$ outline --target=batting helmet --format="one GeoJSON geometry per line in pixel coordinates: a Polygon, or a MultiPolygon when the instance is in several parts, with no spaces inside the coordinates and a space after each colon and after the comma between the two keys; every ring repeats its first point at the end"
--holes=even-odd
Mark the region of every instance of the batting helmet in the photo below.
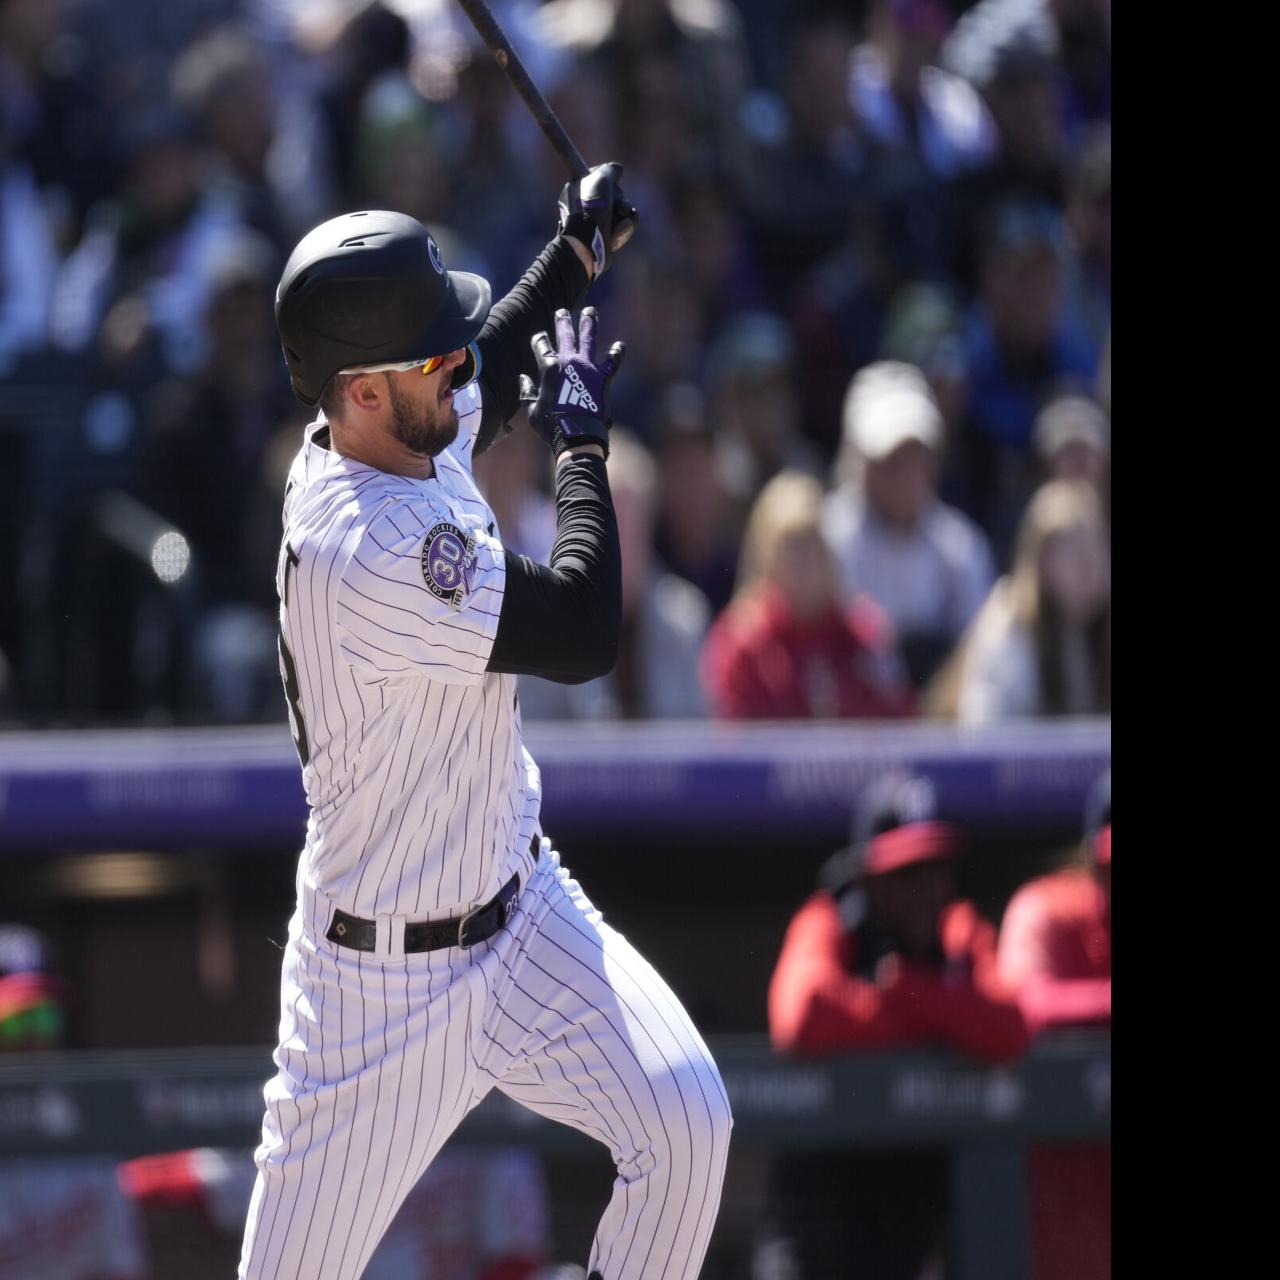
{"type": "Polygon", "coordinates": [[[406,362],[467,348],[468,358],[453,373],[454,388],[464,385],[478,374],[478,354],[472,345],[489,313],[491,298],[489,282],[473,274],[446,270],[436,242],[418,221],[402,213],[374,210],[341,215],[314,228],[296,246],[286,264],[276,293],[275,316],[294,392],[307,406],[315,405],[332,377],[340,371],[363,366],[406,362]]]}

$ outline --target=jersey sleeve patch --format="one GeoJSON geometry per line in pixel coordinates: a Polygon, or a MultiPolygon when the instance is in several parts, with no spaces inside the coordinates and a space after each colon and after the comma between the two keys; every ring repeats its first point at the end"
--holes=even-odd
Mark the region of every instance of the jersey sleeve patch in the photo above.
{"type": "Polygon", "coordinates": [[[457,525],[442,521],[430,528],[424,538],[421,555],[421,565],[424,582],[430,592],[456,612],[474,588],[476,576],[476,541],[474,533],[464,533],[457,525]]]}
{"type": "Polygon", "coordinates": [[[395,679],[417,675],[448,683],[474,683],[484,678],[499,619],[505,587],[505,554],[499,542],[471,523],[471,517],[438,502],[419,500],[390,502],[359,535],[337,585],[335,611],[345,658],[366,677],[395,679]]]}

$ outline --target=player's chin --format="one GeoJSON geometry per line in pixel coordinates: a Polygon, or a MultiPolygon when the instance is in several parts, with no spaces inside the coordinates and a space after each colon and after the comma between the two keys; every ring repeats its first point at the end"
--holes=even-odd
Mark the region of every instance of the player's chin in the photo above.
{"type": "Polygon", "coordinates": [[[430,453],[434,456],[453,444],[457,437],[459,429],[459,416],[450,403],[447,409],[437,417],[432,435],[430,453]]]}

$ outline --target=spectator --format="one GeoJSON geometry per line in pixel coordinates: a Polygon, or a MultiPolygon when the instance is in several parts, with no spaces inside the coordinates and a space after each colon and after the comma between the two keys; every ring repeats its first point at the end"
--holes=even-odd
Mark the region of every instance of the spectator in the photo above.
{"type": "Polygon", "coordinates": [[[694,584],[706,597],[715,614],[725,607],[732,595],[738,545],[730,524],[727,499],[720,473],[714,435],[706,419],[702,394],[693,383],[677,383],[669,388],[662,399],[657,436],[658,495],[659,511],[654,543],[659,559],[679,576],[694,584]]]}
{"type": "Polygon", "coordinates": [[[922,283],[906,286],[893,297],[885,318],[879,357],[916,366],[925,376],[943,419],[945,441],[949,448],[959,435],[967,414],[968,398],[968,379],[963,336],[963,319],[957,299],[950,291],[938,285],[922,283]]]}
{"type": "Polygon", "coordinates": [[[233,200],[206,187],[186,124],[170,106],[144,106],[128,121],[123,142],[125,187],[120,199],[92,210],[85,235],[64,265],[56,286],[51,324],[55,342],[67,352],[93,354],[122,381],[144,382],[174,371],[186,373],[198,368],[205,354],[202,324],[215,258],[244,228],[233,200]]]}
{"type": "Polygon", "coordinates": [[[934,704],[942,713],[953,711],[963,723],[983,724],[1016,718],[1109,713],[1111,703],[1110,676],[1111,659],[1110,558],[1101,506],[1096,493],[1083,482],[1060,480],[1045,485],[1032,500],[1019,533],[1016,561],[1011,573],[998,581],[952,660],[935,681],[934,704]]]}
{"type": "Polygon", "coordinates": [[[854,845],[831,860],[824,875],[828,882],[799,909],[788,930],[769,990],[770,1035],[776,1049],[789,1053],[818,1054],[908,1045],[944,1045],[992,1062],[1016,1058],[1027,1048],[1027,1031],[1016,1001],[996,974],[996,932],[956,890],[955,870],[962,845],[960,831],[937,818],[932,786],[927,780],[892,776],[870,788],[858,811],[854,845]]]}
{"type": "Polygon", "coordinates": [[[740,520],[765,483],[784,468],[819,475],[822,469],[818,453],[802,433],[801,405],[794,384],[795,346],[789,327],[777,316],[763,312],[741,314],[720,333],[709,352],[707,377],[711,419],[717,432],[721,473],[740,520]]]}
{"type": "Polygon", "coordinates": [[[741,312],[759,309],[767,304],[756,264],[736,214],[731,192],[724,178],[709,172],[693,172],[683,175],[671,197],[673,229],[687,259],[699,296],[701,313],[709,333],[741,312]]]}
{"type": "Polygon", "coordinates": [[[23,924],[0,924],[0,1052],[31,1052],[56,1050],[62,1046],[64,1026],[62,983],[49,971],[49,943],[41,933],[23,924]]]}
{"type": "Polygon", "coordinates": [[[623,422],[643,440],[650,443],[655,437],[658,400],[653,391],[671,384],[697,378],[704,354],[703,340],[705,329],[696,285],[685,259],[637,254],[624,260],[610,271],[618,297],[617,306],[626,317],[627,339],[627,370],[612,397],[614,419],[623,422]]]}
{"type": "Polygon", "coordinates": [[[7,152],[14,163],[29,174],[40,193],[55,243],[63,252],[79,238],[86,210],[109,193],[113,180],[112,150],[108,142],[111,111],[103,109],[109,90],[89,68],[87,42],[79,39],[72,18],[77,7],[65,0],[0,0],[0,156],[7,152]]]}
{"type": "Polygon", "coordinates": [[[943,62],[976,83],[986,83],[996,72],[996,65],[1001,59],[1039,57],[1052,67],[1051,108],[1056,119],[1056,130],[1073,150],[1093,128],[1111,123],[1111,67],[1110,6],[1108,0],[982,0],[963,15],[944,48],[943,62]]]}
{"type": "Polygon", "coordinates": [[[348,16],[325,51],[325,82],[318,91],[316,105],[319,118],[319,143],[328,153],[327,169],[335,175],[335,197],[340,207],[358,207],[357,136],[361,118],[361,107],[371,85],[384,73],[404,73],[408,68],[411,49],[410,31],[406,19],[377,0],[348,7],[348,16]]]}
{"type": "Polygon", "coordinates": [[[1065,136],[1073,147],[1098,126],[1110,127],[1112,106],[1111,31],[1109,0],[1053,0],[1046,4],[1056,23],[1062,72],[1060,100],[1065,136]]]}
{"type": "Polygon", "coordinates": [[[995,163],[962,174],[951,187],[946,212],[946,235],[950,271],[968,293],[979,287],[987,223],[991,210],[1007,204],[1044,204],[1060,210],[1064,205],[1067,155],[1058,109],[1056,46],[1047,23],[1031,29],[995,23],[961,39],[967,21],[963,18],[944,55],[951,67],[980,90],[995,123],[999,144],[995,163]]]}
{"type": "Polygon", "coordinates": [[[999,207],[990,214],[979,301],[970,316],[966,341],[966,362],[969,379],[969,419],[959,443],[957,472],[966,496],[961,504],[981,524],[991,539],[999,563],[1006,563],[1014,528],[1034,485],[1032,439],[1036,414],[1048,399],[1073,385],[1086,386],[1096,377],[1098,353],[1085,336],[1070,325],[1063,309],[1063,273],[1067,247],[1060,215],[1049,206],[1016,204],[999,207]]]}
{"type": "Polygon", "coordinates": [[[452,178],[456,158],[449,144],[447,119],[442,111],[425,101],[402,72],[388,72],[371,83],[361,106],[356,142],[357,203],[361,207],[395,209],[433,227],[445,217],[452,199],[452,178]]]}
{"type": "Polygon", "coordinates": [[[846,607],[841,598],[836,564],[820,532],[822,489],[816,480],[794,472],[782,472],[764,487],[748,521],[735,597],[711,630],[703,656],[703,680],[717,714],[729,718],[815,719],[896,717],[910,714],[912,703],[886,618],[871,601],[859,598],[846,607]]]}
{"type": "Polygon", "coordinates": [[[41,199],[28,169],[6,157],[3,136],[0,132],[0,378],[9,374],[23,357],[43,348],[47,342],[49,309],[58,267],[56,248],[41,199]]]}
{"type": "MultiPolygon", "coordinates": [[[[1036,1034],[1066,1027],[1111,1026],[1111,820],[1110,771],[1091,791],[1086,819],[1085,866],[1071,867],[1031,882],[1016,893],[1006,909],[999,942],[999,967],[1002,978],[1016,991],[1027,1022],[1036,1034]]],[[[1028,1164],[1034,1280],[1107,1280],[1111,1275],[1111,1146],[1039,1144],[1030,1150],[1028,1164]]]]}
{"type": "Polygon", "coordinates": [[[1035,1032],[1070,1026],[1111,1024],[1111,822],[1110,775],[1108,771],[1091,792],[1084,842],[1085,864],[1064,869],[1023,886],[1008,903],[1000,935],[999,960],[1001,976],[1016,993],[1030,1028],[1035,1032]]]}
{"type": "MultiPolygon", "coordinates": [[[[995,1063],[1016,1058],[1026,1049],[1027,1034],[1018,1006],[996,976],[996,932],[957,891],[956,866],[963,839],[955,826],[940,820],[929,780],[892,773],[871,786],[858,803],[852,847],[828,860],[821,887],[792,918],[769,986],[769,1032],[775,1048],[787,1054],[812,1056],[900,1047],[943,1046],[995,1063]]],[[[937,1249],[945,1221],[947,1160],[944,1152],[869,1152],[785,1158],[776,1171],[779,1218],[806,1280],[914,1280],[937,1249]]]]}
{"type": "Polygon", "coordinates": [[[1111,141],[1109,131],[1094,136],[1079,155],[1069,178],[1066,213],[1074,251],[1069,261],[1065,288],[1067,313],[1073,322],[1100,350],[1106,340],[1111,318],[1111,141]]]}
{"type": "Polygon", "coordinates": [[[225,247],[211,268],[211,296],[206,319],[206,355],[201,369],[191,377],[166,379],[147,397],[150,411],[142,451],[141,497],[187,536],[200,578],[205,609],[193,647],[197,709],[221,721],[237,721],[279,714],[274,583],[261,567],[275,560],[279,541],[278,489],[268,487],[267,466],[275,430],[297,415],[275,338],[272,301],[278,262],[264,238],[246,233],[225,247]]]}
{"type": "MultiPolygon", "coordinates": [[[[461,128],[452,120],[445,127],[453,138],[453,152],[466,160],[450,164],[449,184],[451,203],[445,222],[465,230],[469,242],[486,247],[493,280],[516,279],[542,242],[548,195],[541,188],[550,184],[530,182],[529,157],[516,138],[512,120],[526,128],[522,106],[514,105],[509,79],[486,47],[475,47],[460,70],[459,93],[455,108],[461,108],[461,128]]],[[[605,118],[593,121],[592,137],[583,138],[580,123],[561,100],[554,104],[558,117],[585,155],[618,155],[610,136],[609,101],[603,87],[583,74],[570,83],[581,97],[591,97],[596,114],[605,118]]],[[[532,141],[541,162],[550,148],[532,141]]],[[[549,82],[544,88],[550,96],[565,97],[558,89],[549,82]]],[[[563,184],[563,169],[550,180],[563,184]]],[[[553,200],[558,185],[549,193],[553,200]]]]}
{"type": "Polygon", "coordinates": [[[1086,396],[1068,395],[1051,401],[1037,417],[1034,435],[1036,451],[1050,479],[1079,480],[1088,484],[1105,498],[1108,486],[1109,444],[1110,430],[1106,415],[1096,403],[1086,396]]]}
{"type": "Polygon", "coordinates": [[[780,99],[760,98],[744,120],[745,137],[733,160],[747,218],[771,292],[787,309],[807,272],[840,248],[848,232],[851,206],[863,199],[874,180],[877,152],[864,138],[848,96],[847,73],[853,34],[844,18],[820,13],[796,18],[788,36],[780,99]]]}
{"type": "Polygon", "coordinates": [[[896,631],[913,685],[922,687],[950,652],[986,597],[995,574],[983,534],[963,514],[939,501],[937,493],[938,458],[943,444],[943,420],[922,373],[910,365],[885,360],[862,370],[849,386],[844,415],[844,446],[837,469],[838,487],[826,500],[822,528],[840,569],[846,595],[864,590],[887,614],[896,631]]]}
{"type": "Polygon", "coordinates": [[[668,168],[678,172],[690,146],[708,147],[714,154],[734,127],[748,70],[737,8],[726,0],[552,0],[539,11],[539,26],[550,45],[598,68],[615,91],[615,111],[626,155],[643,174],[662,183],[668,168]]]}
{"type": "Polygon", "coordinates": [[[520,678],[521,712],[528,718],[621,719],[688,719],[705,717],[706,709],[698,677],[698,660],[711,618],[707,601],[695,587],[667,571],[654,557],[652,548],[658,505],[656,464],[642,446],[624,431],[616,429],[611,433],[608,467],[610,486],[618,524],[622,569],[622,623],[617,662],[611,674],[578,686],[559,685],[529,677],[520,678]]]}
{"type": "Polygon", "coordinates": [[[191,44],[176,60],[172,77],[173,97],[197,129],[210,151],[210,186],[224,193],[235,205],[243,222],[268,238],[282,258],[293,244],[295,228],[288,223],[288,194],[281,192],[271,164],[276,111],[270,68],[264,56],[247,35],[230,25],[216,29],[191,44]]]}
{"type": "Polygon", "coordinates": [[[886,147],[905,152],[941,182],[991,162],[996,152],[996,129],[980,97],[966,81],[937,65],[939,52],[951,25],[951,8],[941,0],[873,0],[868,23],[869,39],[857,50],[851,67],[850,86],[853,103],[868,132],[886,147]]]}

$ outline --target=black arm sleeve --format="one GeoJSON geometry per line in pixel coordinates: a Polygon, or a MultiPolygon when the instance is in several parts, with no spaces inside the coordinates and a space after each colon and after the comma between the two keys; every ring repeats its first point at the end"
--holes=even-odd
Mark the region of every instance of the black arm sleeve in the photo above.
{"type": "Polygon", "coordinates": [[[482,418],[473,452],[480,455],[507,431],[509,422],[519,407],[519,374],[536,375],[530,342],[534,334],[544,330],[554,335],[554,312],[560,308],[575,309],[586,293],[589,282],[587,272],[571,245],[559,235],[537,256],[520,280],[505,297],[494,305],[477,339],[482,358],[480,381],[483,399],[482,418]]]}
{"type": "Polygon", "coordinates": [[[608,673],[615,663],[621,622],[620,554],[616,522],[603,459],[577,454],[556,467],[557,534],[548,567],[506,551],[506,583],[496,635],[487,666],[491,672],[537,675],[564,684],[577,684],[608,673]]]}

